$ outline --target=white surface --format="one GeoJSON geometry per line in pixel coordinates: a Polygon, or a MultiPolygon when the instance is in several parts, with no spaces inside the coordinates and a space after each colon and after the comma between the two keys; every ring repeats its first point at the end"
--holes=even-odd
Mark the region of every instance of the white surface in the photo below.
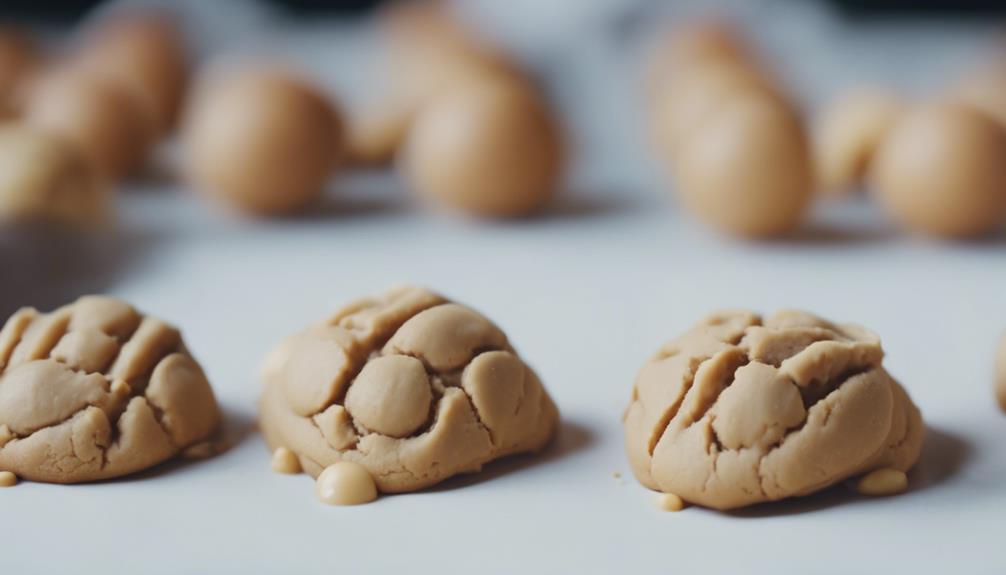
{"type": "Polygon", "coordinates": [[[631,108],[587,63],[566,72],[597,91],[566,95],[572,124],[590,139],[570,193],[550,215],[527,222],[486,225],[415,210],[389,175],[344,180],[322,213],[298,220],[247,223],[205,208],[195,197],[172,190],[131,191],[120,196],[123,228],[116,238],[63,247],[71,254],[57,257],[56,245],[26,247],[9,240],[0,292],[19,303],[57,304],[84,290],[104,290],[178,324],[212,380],[238,442],[232,451],[210,461],[165,467],[136,479],[69,487],[25,483],[0,493],[0,573],[205,573],[465,572],[694,573],[1005,572],[1006,568],[1006,417],[995,409],[990,388],[993,346],[1006,324],[1006,239],[967,245],[935,243],[898,235],[866,201],[822,207],[801,239],[765,244],[740,243],[711,234],[667,204],[638,155],[639,145],[625,149],[631,129],[605,129],[619,120],[608,113],[631,108]],[[868,501],[842,491],[728,515],[694,508],[675,515],[657,511],[651,493],[634,482],[623,455],[620,419],[636,371],[653,350],[709,311],[722,307],[805,308],[837,320],[861,322],[881,334],[888,354],[886,366],[905,384],[932,430],[908,495],[868,501]],[[558,401],[564,424],[557,444],[543,456],[511,459],[427,492],[387,497],[360,508],[329,508],[315,502],[310,479],[273,474],[262,439],[251,430],[259,388],[257,367],[274,342],[352,298],[378,292],[399,281],[426,284],[481,310],[500,324],[558,401]]]}

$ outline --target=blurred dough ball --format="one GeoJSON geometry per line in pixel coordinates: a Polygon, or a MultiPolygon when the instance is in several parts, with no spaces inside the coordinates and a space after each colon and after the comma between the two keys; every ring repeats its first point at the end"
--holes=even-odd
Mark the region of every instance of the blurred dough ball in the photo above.
{"type": "Polygon", "coordinates": [[[922,233],[951,237],[966,237],[982,235],[991,232],[1006,222],[1006,130],[988,116],[963,104],[944,102],[916,106],[900,115],[877,151],[871,170],[871,181],[881,203],[893,217],[909,228],[922,233]]]}
{"type": "Polygon", "coordinates": [[[685,205],[706,222],[729,233],[752,237],[778,236],[792,231],[802,222],[812,191],[812,173],[809,147],[801,122],[793,110],[778,99],[759,92],[752,92],[733,96],[705,120],[681,149],[676,168],[677,190],[685,205]]]}
{"type": "MultiPolygon", "coordinates": [[[[1001,123],[1006,127],[1006,67],[1001,61],[999,66],[985,68],[974,72],[963,80],[952,92],[952,96],[963,102],[973,106],[991,116],[1001,123]]],[[[1001,57],[1006,59],[1006,55],[1001,57]]]]}
{"type": "Polygon", "coordinates": [[[33,42],[21,32],[7,28],[0,27],[0,116],[6,116],[12,112],[12,99],[22,82],[35,67],[38,59],[33,42]]]}
{"type": "Polygon", "coordinates": [[[726,64],[746,66],[750,68],[757,68],[751,47],[741,32],[727,22],[714,20],[694,23],[679,29],[665,31],[651,50],[646,73],[647,89],[651,96],[659,97],[667,85],[683,74],[712,65],[726,64]]]}
{"type": "Polygon", "coordinates": [[[354,115],[350,122],[347,144],[349,160],[356,164],[388,164],[404,141],[410,125],[422,107],[440,95],[463,83],[495,80],[501,77],[523,81],[522,75],[506,57],[476,39],[442,2],[418,2],[395,3],[382,14],[381,22],[388,49],[389,79],[385,97],[370,108],[354,115]]]}
{"type": "Polygon", "coordinates": [[[158,135],[163,135],[173,130],[185,93],[188,73],[186,49],[183,36],[174,19],[165,13],[132,9],[103,20],[85,37],[77,57],[80,64],[114,78],[130,89],[144,103],[155,122],[158,135]]]}
{"type": "Polygon", "coordinates": [[[337,166],[343,153],[343,128],[338,110],[326,97],[312,86],[278,70],[219,72],[207,80],[194,96],[184,127],[187,173],[196,188],[245,212],[260,215],[282,215],[302,210],[319,196],[327,180],[337,166]]]}
{"type": "Polygon", "coordinates": [[[108,190],[75,148],[40,130],[25,125],[8,123],[0,125],[0,221],[12,223],[49,223],[87,226],[106,222],[110,206],[108,190]]]}
{"type": "Polygon", "coordinates": [[[117,180],[132,174],[141,167],[148,157],[155,138],[153,123],[142,106],[129,91],[110,79],[75,68],[63,68],[45,72],[27,86],[22,121],[52,133],[78,148],[85,158],[92,163],[101,176],[110,180],[117,180]]]}
{"type": "Polygon", "coordinates": [[[544,102],[530,86],[511,80],[466,83],[457,86],[428,104],[416,119],[410,130],[402,155],[405,173],[420,195],[437,203],[478,216],[509,217],[527,215],[538,210],[552,197],[560,183],[563,160],[562,139],[559,126],[544,102]]]}
{"type": "Polygon", "coordinates": [[[898,97],[888,92],[870,89],[863,89],[846,94],[829,104],[823,111],[815,128],[814,137],[815,166],[820,190],[829,195],[844,195],[856,189],[863,182],[873,155],[887,131],[894,122],[902,108],[902,104],[898,97]]]}
{"type": "Polygon", "coordinates": [[[739,95],[758,94],[767,97],[779,97],[777,90],[766,74],[745,64],[724,61],[710,64],[700,68],[696,68],[678,76],[652,101],[654,139],[659,153],[673,162],[682,147],[694,135],[707,119],[723,107],[725,103],[739,95]]]}

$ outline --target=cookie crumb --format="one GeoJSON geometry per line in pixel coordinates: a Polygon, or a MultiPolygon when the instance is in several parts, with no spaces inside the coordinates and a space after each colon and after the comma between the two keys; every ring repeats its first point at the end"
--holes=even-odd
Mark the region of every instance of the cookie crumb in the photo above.
{"type": "Polygon", "coordinates": [[[374,501],[377,497],[377,491],[375,483],[368,470],[361,465],[350,461],[341,461],[327,467],[318,477],[316,484],[316,496],[321,502],[331,505],[355,505],[368,503],[374,501]]]}
{"type": "Polygon", "coordinates": [[[887,496],[902,493],[907,490],[908,484],[907,475],[902,471],[891,468],[882,468],[871,472],[860,478],[857,482],[855,487],[857,492],[863,495],[872,496],[887,496]]]}
{"type": "Polygon", "coordinates": [[[612,477],[615,479],[620,479],[622,478],[622,474],[621,473],[616,471],[617,472],[613,472],[612,477]]]}
{"type": "Polygon", "coordinates": [[[271,463],[271,467],[274,472],[285,474],[298,474],[302,472],[302,468],[298,458],[291,450],[285,447],[278,447],[273,453],[271,463]]]}
{"type": "Polygon", "coordinates": [[[9,471],[0,471],[0,488],[13,487],[18,483],[18,477],[13,473],[9,471]]]}
{"type": "Polygon", "coordinates": [[[656,501],[656,505],[660,510],[670,512],[678,512],[683,510],[687,505],[685,501],[678,495],[670,493],[665,493],[657,496],[656,501]]]}

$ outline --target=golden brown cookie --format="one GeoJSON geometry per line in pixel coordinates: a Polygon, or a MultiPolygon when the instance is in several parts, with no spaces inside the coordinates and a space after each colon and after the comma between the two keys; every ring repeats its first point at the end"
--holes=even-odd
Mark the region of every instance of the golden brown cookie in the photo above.
{"type": "Polygon", "coordinates": [[[286,339],[268,358],[264,369],[265,390],[260,402],[260,427],[271,449],[286,447],[298,455],[303,469],[315,477],[338,460],[362,464],[373,476],[380,492],[407,492],[427,487],[458,473],[479,471],[486,462],[511,454],[537,450],[546,444],[557,428],[558,411],[533,371],[517,356],[503,333],[481,314],[419,287],[402,287],[377,298],[353,302],[323,322],[286,339]]]}
{"type": "Polygon", "coordinates": [[[11,471],[23,479],[59,483],[78,483],[128,475],[169,459],[185,448],[207,438],[218,427],[221,417],[215,397],[199,365],[188,353],[177,330],[155,318],[142,315],[125,302],[107,297],[87,296],[47,314],[25,307],[13,315],[0,332],[0,470],[11,471]]]}
{"type": "Polygon", "coordinates": [[[637,479],[647,487],[682,497],[686,501],[720,510],[813,493],[848,478],[882,468],[906,471],[918,460],[924,434],[922,417],[903,389],[882,367],[883,353],[878,336],[856,325],[836,325],[805,312],[783,311],[764,319],[747,311],[729,311],[710,316],[678,338],[668,343],[643,367],[633,387],[632,400],[624,415],[626,452],[637,479]]]}

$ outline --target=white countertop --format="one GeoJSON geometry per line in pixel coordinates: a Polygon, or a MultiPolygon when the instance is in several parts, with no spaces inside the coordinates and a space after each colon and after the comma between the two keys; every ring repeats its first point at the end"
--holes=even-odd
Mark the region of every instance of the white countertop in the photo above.
{"type": "Polygon", "coordinates": [[[376,174],[338,179],[323,209],[305,218],[268,222],[243,221],[205,206],[196,196],[169,185],[135,185],[119,194],[121,228],[115,236],[65,246],[52,241],[24,246],[17,237],[0,237],[2,311],[20,304],[57,305],[85,291],[104,291],[127,299],[146,311],[178,324],[212,381],[238,444],[215,460],[169,465],[132,479],[70,487],[25,483],[0,492],[0,573],[191,573],[516,573],[693,573],[1006,572],[1006,417],[996,409],[991,390],[993,348],[1006,326],[1006,237],[977,244],[938,243],[899,234],[866,199],[819,207],[806,232],[791,240],[758,244],[737,242],[705,230],[672,204],[640,153],[623,150],[631,129],[620,129],[616,91],[584,71],[598,91],[572,100],[574,89],[559,90],[575,128],[590,138],[569,190],[549,214],[531,221],[483,224],[431,213],[415,207],[392,175],[376,174]],[[708,312],[722,307],[803,308],[836,320],[860,322],[882,335],[888,366],[921,408],[931,430],[909,494],[885,499],[865,500],[839,488],[823,495],[727,514],[692,508],[676,514],[657,511],[652,493],[635,483],[624,458],[620,417],[637,370],[656,348],[708,312]],[[261,358],[282,337],[350,300],[402,282],[425,284],[486,313],[502,327],[561,407],[563,424],[557,444],[541,456],[513,458],[423,492],[385,497],[361,508],[331,508],[315,502],[311,479],[273,474],[263,440],[253,431],[261,358]]]}

